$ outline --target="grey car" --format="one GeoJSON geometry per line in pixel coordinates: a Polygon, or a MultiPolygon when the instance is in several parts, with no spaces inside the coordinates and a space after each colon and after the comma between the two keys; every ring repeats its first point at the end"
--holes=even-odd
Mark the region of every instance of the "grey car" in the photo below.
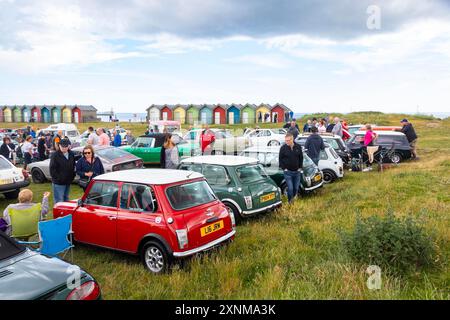
{"type": "Polygon", "coordinates": [[[98,284],[93,277],[76,266],[68,263],[60,259],[43,255],[27,248],[0,231],[0,300],[96,300],[101,298],[101,292],[98,284]]]}
{"type": "MultiPolygon", "coordinates": [[[[95,155],[100,159],[104,167],[105,173],[115,171],[143,168],[143,161],[138,157],[122,149],[111,146],[94,146],[95,155]]],[[[28,169],[31,173],[32,179],[34,183],[43,183],[47,181],[51,181],[51,177],[49,167],[50,163],[50,159],[32,163],[28,165],[28,169]]],[[[79,147],[71,149],[75,154],[75,160],[81,159],[83,147],[79,147]]],[[[78,176],[75,179],[76,182],[79,178],[78,176]]]]}

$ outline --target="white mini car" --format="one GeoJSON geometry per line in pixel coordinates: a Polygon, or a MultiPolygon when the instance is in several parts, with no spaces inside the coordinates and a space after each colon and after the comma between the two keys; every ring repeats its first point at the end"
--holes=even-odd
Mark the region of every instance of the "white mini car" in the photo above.
{"type": "Polygon", "coordinates": [[[323,174],[323,179],[325,183],[331,183],[338,179],[344,177],[344,165],[342,160],[335,151],[329,144],[325,143],[325,149],[320,152],[319,168],[323,174]]]}
{"type": "Polygon", "coordinates": [[[244,133],[244,137],[248,137],[251,141],[253,146],[261,147],[264,146],[279,146],[284,143],[285,137],[287,130],[280,128],[274,129],[247,129],[244,133]]]}
{"type": "Polygon", "coordinates": [[[0,193],[4,194],[7,199],[15,199],[17,198],[21,188],[27,187],[30,183],[27,173],[24,176],[24,172],[20,169],[16,167],[4,157],[0,155],[0,193]]]}

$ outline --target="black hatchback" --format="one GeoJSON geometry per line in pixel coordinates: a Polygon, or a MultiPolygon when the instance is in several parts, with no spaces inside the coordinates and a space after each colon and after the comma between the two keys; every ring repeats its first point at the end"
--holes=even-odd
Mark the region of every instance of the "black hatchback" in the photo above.
{"type": "MultiPolygon", "coordinates": [[[[380,146],[380,152],[382,148],[385,152],[386,156],[383,162],[401,163],[401,161],[410,159],[412,155],[410,146],[408,141],[406,137],[403,133],[399,132],[389,131],[375,131],[378,136],[374,144],[380,146]]],[[[347,143],[347,145],[350,150],[352,157],[357,158],[362,154],[364,147],[364,138],[366,131],[357,131],[351,139],[347,143]]],[[[375,154],[375,160],[380,161],[377,158],[377,154],[375,154]]]]}

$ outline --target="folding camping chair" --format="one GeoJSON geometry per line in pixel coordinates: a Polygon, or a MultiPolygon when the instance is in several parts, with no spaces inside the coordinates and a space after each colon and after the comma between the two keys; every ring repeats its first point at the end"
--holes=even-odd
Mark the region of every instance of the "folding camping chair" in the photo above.
{"type": "Polygon", "coordinates": [[[20,240],[24,241],[28,241],[29,238],[38,234],[38,223],[41,217],[41,204],[36,204],[31,207],[26,209],[19,209],[9,208],[8,211],[11,221],[9,226],[13,227],[11,237],[20,240]]]}
{"type": "Polygon", "coordinates": [[[63,259],[70,249],[71,255],[71,259],[73,262],[73,233],[71,229],[72,225],[72,215],[68,215],[63,217],[52,220],[44,221],[39,222],[38,226],[39,228],[39,235],[40,241],[36,242],[19,242],[26,245],[39,245],[39,248],[35,250],[46,255],[55,257],[63,253],[63,259]]]}

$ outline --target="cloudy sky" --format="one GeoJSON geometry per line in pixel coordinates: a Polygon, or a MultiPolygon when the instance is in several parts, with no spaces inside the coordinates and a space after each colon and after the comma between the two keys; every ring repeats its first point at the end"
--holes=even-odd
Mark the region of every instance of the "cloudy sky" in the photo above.
{"type": "Polygon", "coordinates": [[[0,0],[0,104],[92,104],[100,110],[107,110],[113,107],[116,112],[143,112],[148,105],[170,103],[285,103],[297,112],[375,110],[395,112],[450,112],[450,1],[442,0],[165,0],[0,0]]]}

